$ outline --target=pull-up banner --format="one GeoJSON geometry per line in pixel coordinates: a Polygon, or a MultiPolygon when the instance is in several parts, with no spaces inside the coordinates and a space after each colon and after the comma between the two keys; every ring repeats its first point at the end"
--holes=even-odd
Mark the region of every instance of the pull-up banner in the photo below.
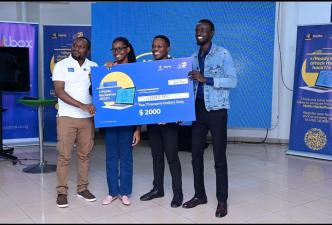
{"type": "Polygon", "coordinates": [[[312,157],[332,160],[332,146],[331,137],[332,131],[331,127],[332,121],[332,25],[321,25],[299,26],[297,32],[297,42],[295,72],[293,100],[289,149],[286,153],[296,155],[312,157]]]}
{"type": "Polygon", "coordinates": [[[25,47],[29,48],[29,59],[30,81],[30,91],[21,93],[17,92],[2,92],[2,107],[7,110],[2,113],[2,125],[4,142],[15,142],[21,139],[34,139],[38,138],[38,113],[36,109],[25,106],[16,101],[24,96],[38,96],[38,24],[16,23],[0,22],[0,47],[25,47]]]}
{"type": "MultiPolygon", "coordinates": [[[[72,44],[74,39],[79,36],[83,36],[88,38],[90,41],[91,33],[91,27],[89,26],[63,25],[43,25],[44,57],[44,98],[54,98],[54,88],[52,80],[52,74],[55,63],[69,56],[70,54],[72,44]]],[[[44,142],[56,142],[57,138],[56,133],[56,117],[57,111],[56,107],[50,106],[44,108],[44,142]]]]}

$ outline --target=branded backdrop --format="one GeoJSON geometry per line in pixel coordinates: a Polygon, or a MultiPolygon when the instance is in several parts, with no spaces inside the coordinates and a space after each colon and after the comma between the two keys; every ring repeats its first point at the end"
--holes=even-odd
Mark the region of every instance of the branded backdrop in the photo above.
{"type": "Polygon", "coordinates": [[[3,97],[2,106],[8,111],[2,112],[3,118],[2,117],[3,138],[4,140],[9,139],[19,139],[34,138],[38,137],[38,114],[37,109],[23,105],[16,101],[24,96],[31,96],[38,97],[38,24],[16,23],[0,22],[0,46],[11,47],[29,47],[30,87],[30,91],[21,93],[15,92],[2,92],[2,99],[3,97]]]}
{"type": "Polygon", "coordinates": [[[273,63],[275,27],[275,2],[114,2],[110,3],[92,3],[92,58],[100,65],[113,59],[111,51],[112,40],[118,36],[127,37],[134,47],[139,62],[151,59],[151,47],[153,36],[163,34],[169,37],[171,42],[171,55],[176,58],[187,57],[192,55],[198,49],[195,38],[195,27],[199,19],[206,18],[211,19],[215,25],[215,34],[213,40],[216,44],[221,45],[230,51],[234,60],[239,81],[236,89],[232,90],[230,98],[231,106],[229,117],[229,128],[271,128],[272,103],[273,63]]]}
{"type": "MultiPolygon", "coordinates": [[[[44,45],[44,98],[54,98],[54,88],[52,80],[52,74],[55,63],[69,56],[70,54],[72,44],[74,39],[78,36],[84,36],[91,40],[91,26],[57,25],[44,25],[43,28],[44,39],[43,37],[44,45]]],[[[49,142],[56,142],[57,138],[56,133],[56,117],[57,111],[56,107],[51,106],[49,107],[45,107],[44,112],[44,141],[49,142]]]]}
{"type": "Polygon", "coordinates": [[[294,86],[291,124],[289,148],[287,153],[292,154],[328,159],[332,160],[331,126],[332,116],[332,28],[332,24],[322,25],[299,26],[297,32],[297,42],[294,86]]]}

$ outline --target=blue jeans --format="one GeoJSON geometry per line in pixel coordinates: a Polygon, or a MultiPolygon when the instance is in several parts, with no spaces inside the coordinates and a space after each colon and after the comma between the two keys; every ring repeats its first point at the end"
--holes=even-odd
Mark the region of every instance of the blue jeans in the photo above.
{"type": "Polygon", "coordinates": [[[106,156],[106,164],[107,180],[109,192],[109,195],[113,196],[124,195],[129,195],[132,191],[133,169],[132,142],[133,134],[135,127],[131,126],[123,126],[119,127],[113,127],[105,128],[105,134],[106,156]]]}

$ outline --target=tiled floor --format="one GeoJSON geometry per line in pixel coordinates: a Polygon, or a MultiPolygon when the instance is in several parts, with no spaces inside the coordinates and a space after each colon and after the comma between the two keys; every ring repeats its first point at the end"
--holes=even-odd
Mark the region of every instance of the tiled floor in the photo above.
{"type": "MultiPolygon", "coordinates": [[[[222,219],[214,216],[216,206],[214,164],[211,144],[205,154],[205,182],[208,198],[208,204],[198,206],[192,209],[174,208],[169,207],[172,197],[171,180],[167,163],[165,174],[165,197],[146,202],[139,201],[139,197],[152,188],[152,159],[146,140],[134,149],[134,173],[133,192],[131,198],[132,206],[125,206],[118,200],[104,207],[101,203],[107,192],[107,187],[105,173],[105,155],[103,141],[98,140],[91,157],[91,164],[89,177],[90,183],[89,189],[96,195],[98,201],[90,203],[76,197],[76,176],[77,166],[76,155],[73,154],[69,185],[69,208],[57,208],[56,203],[56,176],[55,172],[44,174],[31,174],[21,171],[28,164],[33,164],[38,161],[26,160],[21,160],[25,165],[12,165],[11,161],[0,159],[0,223],[332,223],[332,162],[323,160],[286,155],[287,145],[251,144],[229,144],[227,150],[229,170],[229,188],[228,215],[222,219]]],[[[193,194],[193,180],[191,164],[191,156],[189,152],[180,151],[179,156],[182,164],[184,197],[185,201],[190,199],[193,194]]],[[[39,149],[37,145],[27,147],[16,147],[13,154],[20,158],[39,159],[39,149]]],[[[49,164],[55,164],[57,156],[56,147],[44,147],[45,157],[49,164]]]]}

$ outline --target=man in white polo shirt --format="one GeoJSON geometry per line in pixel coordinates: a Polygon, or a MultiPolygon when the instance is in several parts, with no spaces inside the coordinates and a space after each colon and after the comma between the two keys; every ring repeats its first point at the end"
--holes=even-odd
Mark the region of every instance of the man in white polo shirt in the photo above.
{"type": "Polygon", "coordinates": [[[95,201],[96,197],[87,189],[88,185],[89,154],[93,148],[94,142],[94,131],[93,116],[95,113],[95,108],[92,102],[92,98],[89,92],[89,88],[91,84],[90,77],[90,68],[98,65],[86,58],[90,50],[90,41],[84,37],[79,37],[74,40],[72,47],[70,56],[60,61],[55,65],[52,78],[56,96],[58,97],[57,136],[58,141],[57,148],[59,152],[56,172],[58,177],[57,194],[57,206],[62,208],[68,206],[68,202],[67,198],[68,192],[68,177],[72,152],[75,142],[77,149],[78,168],[77,187],[77,195],[88,201],[95,201]]]}

